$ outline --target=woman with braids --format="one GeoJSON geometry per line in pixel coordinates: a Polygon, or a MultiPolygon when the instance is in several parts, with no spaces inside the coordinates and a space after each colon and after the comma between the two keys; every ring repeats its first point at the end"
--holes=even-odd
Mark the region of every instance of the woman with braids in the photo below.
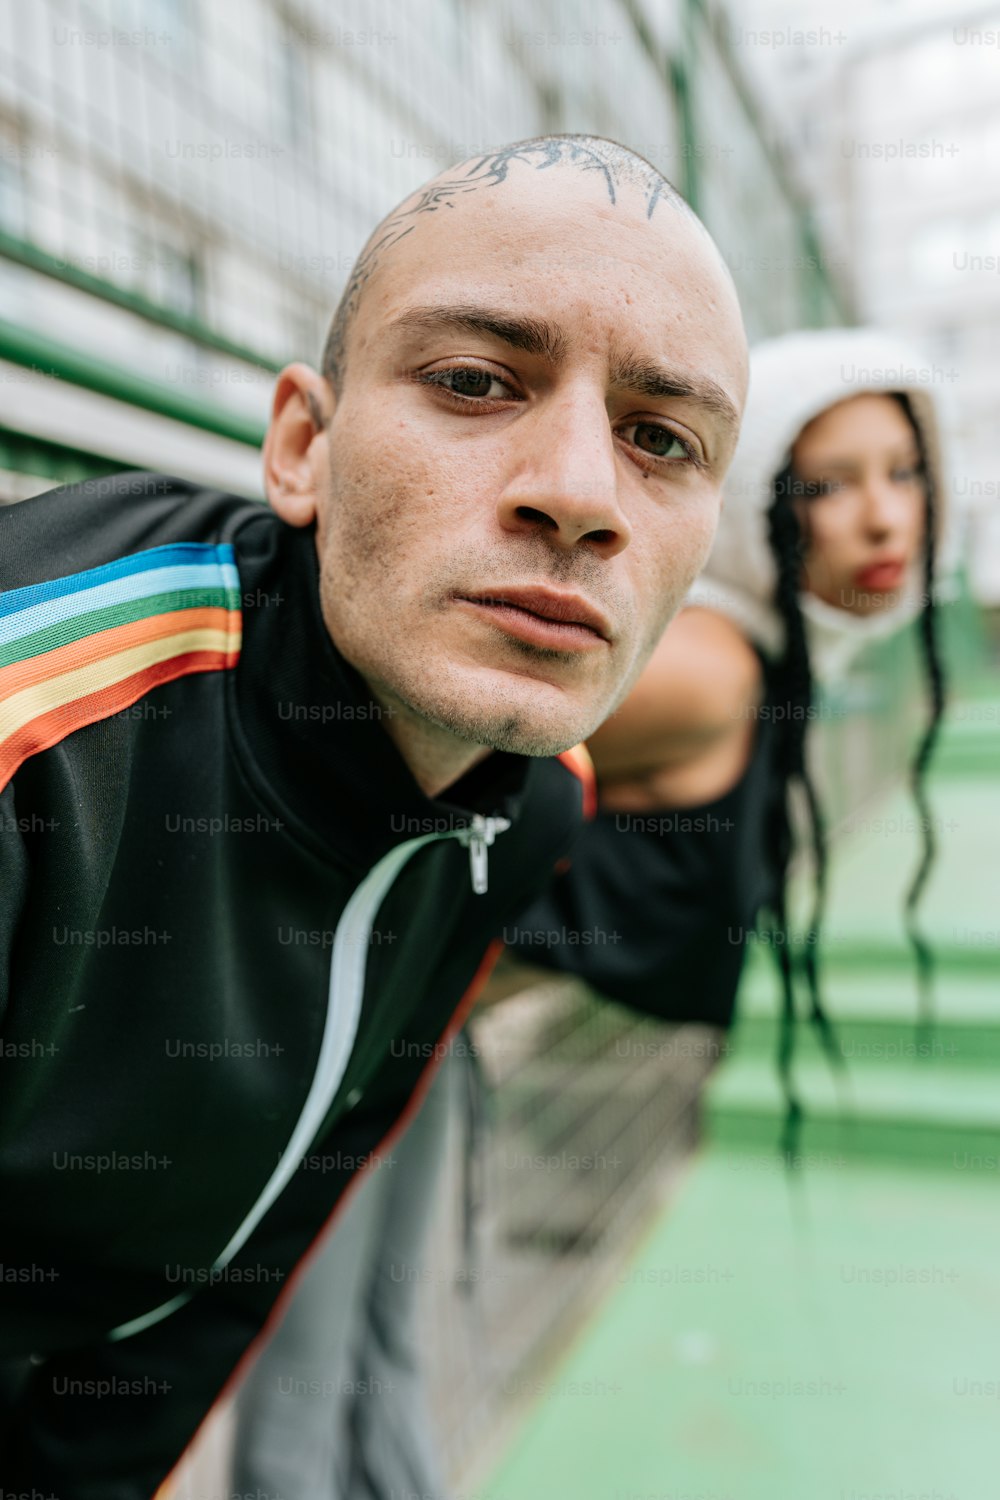
{"type": "MultiPolygon", "coordinates": [[[[864,645],[917,623],[926,675],[928,716],[909,771],[924,829],[924,850],[907,898],[907,920],[924,980],[930,959],[915,926],[915,907],[934,853],[922,782],[944,707],[934,597],[944,494],[936,406],[914,355],[886,336],[862,329],[790,333],[762,344],[752,353],[750,393],[715,545],[704,571],[627,700],[588,742],[598,775],[601,808],[579,838],[568,867],[504,938],[521,961],[577,975],[605,995],[668,1020],[730,1024],[745,949],[743,939],[763,914],[770,921],[782,972],[785,1012],[781,1063],[787,1084],[795,1008],[785,889],[800,805],[817,875],[811,928],[802,935],[809,1011],[828,1041],[816,974],[817,932],[824,893],[826,849],[822,808],[809,771],[808,740],[818,688],[841,677],[864,645]]],[[[799,1111],[789,1086],[790,1126],[799,1111]]]]}

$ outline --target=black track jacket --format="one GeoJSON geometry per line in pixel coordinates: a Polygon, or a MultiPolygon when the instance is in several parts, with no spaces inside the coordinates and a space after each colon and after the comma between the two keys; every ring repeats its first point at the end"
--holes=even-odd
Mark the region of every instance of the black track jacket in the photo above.
{"type": "Polygon", "coordinates": [[[290,528],[264,506],[160,476],[129,473],[67,487],[0,510],[0,1361],[34,1355],[32,1373],[0,1418],[0,1486],[76,1500],[150,1500],[252,1342],[353,1176],[416,1104],[485,971],[491,942],[543,884],[578,828],[585,789],[576,757],[540,761],[495,752],[436,801],[423,795],[388,735],[363,681],[336,651],[321,617],[314,531],[290,528]]]}

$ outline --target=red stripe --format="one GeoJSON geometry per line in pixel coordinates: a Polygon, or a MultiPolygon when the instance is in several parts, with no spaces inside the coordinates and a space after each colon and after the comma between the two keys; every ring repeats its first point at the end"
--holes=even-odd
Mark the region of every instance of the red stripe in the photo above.
{"type": "Polygon", "coordinates": [[[143,669],[107,687],[73,700],[38,716],[24,725],[0,745],[0,791],[4,787],[21,764],[31,755],[46,750],[80,728],[108,717],[134,703],[154,687],[187,674],[224,669],[236,665],[239,651],[226,653],[212,650],[198,650],[177,656],[143,669]]]}
{"type": "Polygon", "coordinates": [[[582,744],[559,754],[557,758],[581,783],[583,791],[583,816],[589,820],[596,816],[597,808],[597,786],[595,773],[590,754],[582,744]]]}
{"type": "Polygon", "coordinates": [[[228,1399],[279,1326],[302,1278],[324,1247],[322,1243],[333,1230],[374,1163],[395,1144],[419,1111],[443,1058],[443,1049],[460,1030],[479,997],[504,947],[502,941],[496,940],[490,944],[438,1043],[432,1056],[421,1073],[404,1110],[361,1168],[353,1176],[315,1237],[289,1275],[266,1320],[233,1369],[173,1467],[152,1499],[166,1498],[165,1487],[177,1477],[180,1468],[217,1408],[228,1399]]]}

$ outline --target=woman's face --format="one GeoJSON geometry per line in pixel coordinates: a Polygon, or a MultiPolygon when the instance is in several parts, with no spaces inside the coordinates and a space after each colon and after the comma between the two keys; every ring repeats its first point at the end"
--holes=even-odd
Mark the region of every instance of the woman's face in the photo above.
{"type": "Polygon", "coordinates": [[[925,481],[914,429],[898,400],[888,394],[863,394],[832,405],[802,429],[792,449],[792,465],[796,480],[806,487],[806,497],[797,492],[793,501],[805,541],[802,587],[832,605],[864,616],[895,605],[923,545],[925,481]]]}

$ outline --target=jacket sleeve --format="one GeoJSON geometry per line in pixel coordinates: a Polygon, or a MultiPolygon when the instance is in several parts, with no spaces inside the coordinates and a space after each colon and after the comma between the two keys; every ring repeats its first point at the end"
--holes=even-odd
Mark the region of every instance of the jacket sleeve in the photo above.
{"type": "Polygon", "coordinates": [[[17,814],[13,782],[9,783],[0,794],[0,1035],[12,1000],[11,989],[12,953],[17,931],[26,900],[28,881],[28,858],[17,814]]]}
{"type": "MultiPolygon", "coordinates": [[[[139,1333],[116,1342],[102,1341],[58,1354],[35,1366],[7,1416],[10,1435],[0,1457],[4,1492],[59,1496],[59,1500],[155,1500],[218,1402],[232,1393],[280,1322],[308,1253],[318,1248],[349,1201],[350,1173],[329,1179],[329,1197],[318,1207],[306,1173],[293,1183],[229,1265],[174,1313],[139,1333]]],[[[366,1138],[381,1140],[394,1123],[399,1109],[383,1106],[366,1126],[366,1138]]],[[[362,1140],[345,1137],[351,1158],[362,1140]]]]}
{"type": "Polygon", "coordinates": [[[34,1366],[7,1419],[8,1436],[0,1462],[10,1492],[58,1496],[60,1500],[152,1500],[177,1463],[267,1318],[268,1308],[281,1287],[262,1279],[239,1288],[221,1283],[198,1290],[193,1300],[159,1324],[121,1342],[102,1342],[58,1354],[34,1366]]]}

